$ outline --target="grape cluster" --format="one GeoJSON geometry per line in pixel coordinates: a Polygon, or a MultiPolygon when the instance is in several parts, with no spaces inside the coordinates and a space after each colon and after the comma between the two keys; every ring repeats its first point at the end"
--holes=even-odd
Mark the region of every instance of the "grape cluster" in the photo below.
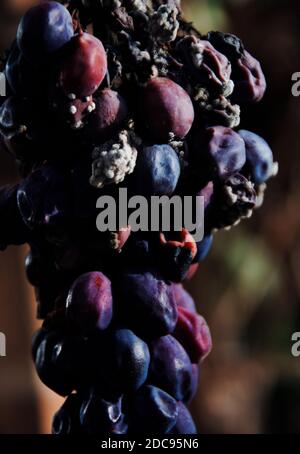
{"type": "Polygon", "coordinates": [[[236,36],[213,31],[203,36],[183,19],[179,0],[71,0],[66,2],[42,1],[26,13],[19,25],[16,39],[8,53],[5,68],[9,92],[0,109],[1,146],[14,156],[20,172],[20,183],[0,189],[0,246],[29,243],[30,251],[26,259],[27,280],[35,287],[39,318],[44,320],[33,341],[33,356],[39,377],[46,385],[67,399],[53,419],[53,434],[82,433],[100,434],[151,433],[185,434],[197,432],[193,420],[186,406],[196,393],[200,363],[211,350],[211,336],[205,320],[197,313],[194,301],[182,287],[182,282],[192,277],[200,263],[208,254],[216,231],[236,224],[262,203],[266,182],[277,170],[268,143],[254,133],[239,129],[241,107],[259,101],[264,95],[266,84],[259,62],[250,55],[236,36]],[[132,195],[203,195],[205,202],[205,237],[198,243],[185,228],[180,232],[132,232],[128,224],[112,232],[99,232],[96,227],[96,201],[101,194],[115,197],[121,185],[132,195]]]}

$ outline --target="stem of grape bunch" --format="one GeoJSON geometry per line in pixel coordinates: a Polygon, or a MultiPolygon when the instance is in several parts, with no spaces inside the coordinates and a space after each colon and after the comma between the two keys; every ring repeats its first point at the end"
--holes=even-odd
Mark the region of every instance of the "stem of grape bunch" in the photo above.
{"type": "Polygon", "coordinates": [[[32,353],[38,375],[47,386],[67,399],[53,418],[52,433],[57,434],[85,433],[92,434],[195,434],[197,430],[187,406],[196,392],[200,365],[211,349],[210,331],[203,317],[197,313],[196,304],[183,286],[193,275],[212,247],[214,235],[220,230],[230,228],[251,215],[262,203],[267,180],[275,174],[277,167],[268,144],[255,133],[238,128],[243,108],[262,99],[267,85],[260,64],[246,49],[237,36],[216,31],[203,35],[184,19],[179,0],[71,0],[66,2],[42,1],[27,11],[19,23],[16,38],[8,53],[5,67],[7,94],[0,106],[1,146],[14,157],[20,174],[20,183],[0,188],[0,247],[28,243],[30,249],[25,265],[28,279],[35,289],[38,317],[43,321],[33,340],[32,353]],[[114,231],[100,232],[97,228],[97,201],[102,195],[117,198],[120,188],[125,188],[131,196],[203,196],[205,209],[203,240],[197,241],[183,226],[181,231],[133,231],[127,224],[114,231]]]}

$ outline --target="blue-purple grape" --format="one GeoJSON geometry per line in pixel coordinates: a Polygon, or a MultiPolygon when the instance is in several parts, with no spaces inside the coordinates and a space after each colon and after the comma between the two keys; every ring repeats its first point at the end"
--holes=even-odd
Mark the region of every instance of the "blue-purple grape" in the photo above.
{"type": "Polygon", "coordinates": [[[120,319],[127,323],[136,333],[143,337],[156,337],[171,333],[174,329],[177,321],[177,308],[173,296],[171,285],[165,282],[161,277],[154,273],[148,272],[143,273],[139,272],[130,272],[121,275],[114,285],[114,290],[116,293],[118,308],[120,312],[120,319]]]}
{"type": "Polygon", "coordinates": [[[171,430],[170,429],[169,434],[180,435],[188,435],[197,434],[197,429],[194,421],[189,411],[186,407],[182,402],[178,402],[178,416],[175,424],[171,430]]]}
{"type": "Polygon", "coordinates": [[[176,153],[172,147],[168,145],[155,145],[151,146],[145,147],[139,151],[136,166],[131,179],[132,181],[132,190],[135,194],[149,196],[171,195],[174,191],[177,185],[180,175],[180,165],[178,157],[176,153]]]}
{"type": "Polygon", "coordinates": [[[197,263],[203,261],[208,255],[211,249],[213,242],[213,235],[206,235],[201,241],[196,243],[197,245],[197,253],[194,259],[194,263],[197,263]]]}
{"type": "Polygon", "coordinates": [[[20,22],[17,32],[17,40],[19,47],[24,55],[31,61],[39,60],[43,60],[55,52],[59,51],[73,37],[74,33],[72,18],[67,9],[59,3],[54,1],[46,1],[29,9],[20,22]]]}
{"type": "Polygon", "coordinates": [[[126,392],[130,392],[135,391],[143,385],[147,378],[150,360],[149,350],[147,344],[134,334],[131,330],[125,329],[118,329],[112,331],[105,339],[105,345],[103,345],[104,350],[102,355],[104,369],[103,374],[107,389],[114,395],[121,395],[126,392]]]}
{"type": "Polygon", "coordinates": [[[175,399],[163,390],[151,385],[145,385],[136,393],[131,404],[131,418],[132,432],[135,433],[135,432],[148,434],[159,433],[165,433],[171,430],[175,425],[178,415],[178,404],[175,399]]]}
{"type": "Polygon", "coordinates": [[[64,342],[63,336],[54,331],[48,331],[43,329],[34,337],[32,350],[37,372],[44,384],[57,393],[64,396],[69,394],[75,389],[77,376],[78,358],[76,358],[76,350],[74,340],[64,342]]]}
{"type": "Polygon", "coordinates": [[[258,135],[252,132],[245,130],[240,130],[238,133],[245,142],[246,150],[246,163],[245,170],[249,172],[251,180],[256,184],[260,184],[264,183],[273,175],[274,171],[274,163],[272,150],[266,141],[258,135]]]}
{"type": "Polygon", "coordinates": [[[80,424],[79,414],[82,401],[81,397],[77,394],[74,393],[69,395],[63,404],[60,408],[55,414],[53,418],[52,425],[52,434],[57,435],[69,435],[81,433],[82,431],[80,424]]]}
{"type": "Polygon", "coordinates": [[[195,162],[199,167],[199,172],[206,184],[210,180],[215,178],[224,180],[229,176],[241,170],[246,161],[246,157],[245,144],[241,137],[232,129],[221,126],[216,126],[204,129],[197,132],[193,140],[192,148],[193,152],[191,159],[193,164],[195,162]]]}
{"type": "Polygon", "coordinates": [[[106,433],[115,434],[124,434],[127,430],[127,426],[123,420],[122,407],[122,400],[120,398],[114,402],[105,401],[101,396],[101,394],[97,388],[92,388],[87,399],[84,400],[81,406],[80,413],[80,421],[82,429],[87,433],[93,435],[108,434],[106,433]]]}
{"type": "Polygon", "coordinates": [[[162,389],[178,400],[184,401],[188,400],[190,393],[190,389],[193,382],[192,373],[192,364],[185,350],[173,336],[167,335],[151,342],[150,349],[151,357],[149,379],[150,383],[162,389]]]}

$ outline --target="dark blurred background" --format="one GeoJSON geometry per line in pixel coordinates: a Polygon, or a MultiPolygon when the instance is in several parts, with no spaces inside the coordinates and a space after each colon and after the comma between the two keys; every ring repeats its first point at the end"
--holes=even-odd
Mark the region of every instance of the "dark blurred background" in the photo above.
{"type": "MultiPolygon", "coordinates": [[[[263,102],[242,112],[242,127],[259,133],[269,141],[280,166],[279,175],[269,185],[263,209],[256,212],[253,218],[234,229],[217,235],[212,252],[188,286],[196,300],[199,310],[207,319],[212,330],[214,350],[201,369],[201,379],[198,393],[191,407],[201,433],[300,433],[300,358],[294,358],[291,353],[291,334],[300,330],[300,149],[299,141],[300,123],[300,99],[291,96],[291,75],[300,70],[300,9],[298,0],[184,0],[185,14],[203,33],[217,29],[238,34],[248,48],[261,62],[268,81],[268,91],[263,102]]],[[[0,330],[7,336],[7,356],[0,359],[0,433],[49,433],[51,415],[62,401],[38,381],[30,360],[30,338],[39,323],[35,321],[35,306],[32,289],[26,284],[23,263],[27,248],[10,248],[0,255],[0,330]]],[[[13,38],[20,15],[35,0],[0,0],[0,51],[8,47],[13,38]]],[[[12,161],[2,152],[0,158],[0,183],[14,182],[16,174],[12,161]]]]}

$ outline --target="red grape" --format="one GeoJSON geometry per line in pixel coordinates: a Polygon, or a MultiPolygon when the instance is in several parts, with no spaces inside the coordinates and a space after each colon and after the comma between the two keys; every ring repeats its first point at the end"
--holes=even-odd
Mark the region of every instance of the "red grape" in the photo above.
{"type": "Polygon", "coordinates": [[[128,111],[126,102],[120,94],[107,88],[102,91],[96,96],[94,98],[95,106],[95,110],[89,117],[87,126],[85,130],[88,137],[96,140],[103,141],[107,139],[115,132],[116,132],[128,116],[128,111]]]}
{"type": "Polygon", "coordinates": [[[142,103],[141,107],[145,115],[144,120],[148,129],[153,137],[158,140],[168,140],[170,132],[179,138],[184,138],[188,133],[194,121],[194,110],[192,102],[187,92],[180,86],[168,78],[156,77],[149,81],[145,88],[141,99],[142,103]]]}
{"type": "Polygon", "coordinates": [[[59,82],[64,92],[68,95],[74,95],[78,98],[86,97],[91,95],[95,92],[102,82],[105,76],[107,69],[107,59],[104,47],[100,40],[90,34],[82,32],[72,38],[65,49],[65,55],[60,67],[59,76],[59,82]]]}

